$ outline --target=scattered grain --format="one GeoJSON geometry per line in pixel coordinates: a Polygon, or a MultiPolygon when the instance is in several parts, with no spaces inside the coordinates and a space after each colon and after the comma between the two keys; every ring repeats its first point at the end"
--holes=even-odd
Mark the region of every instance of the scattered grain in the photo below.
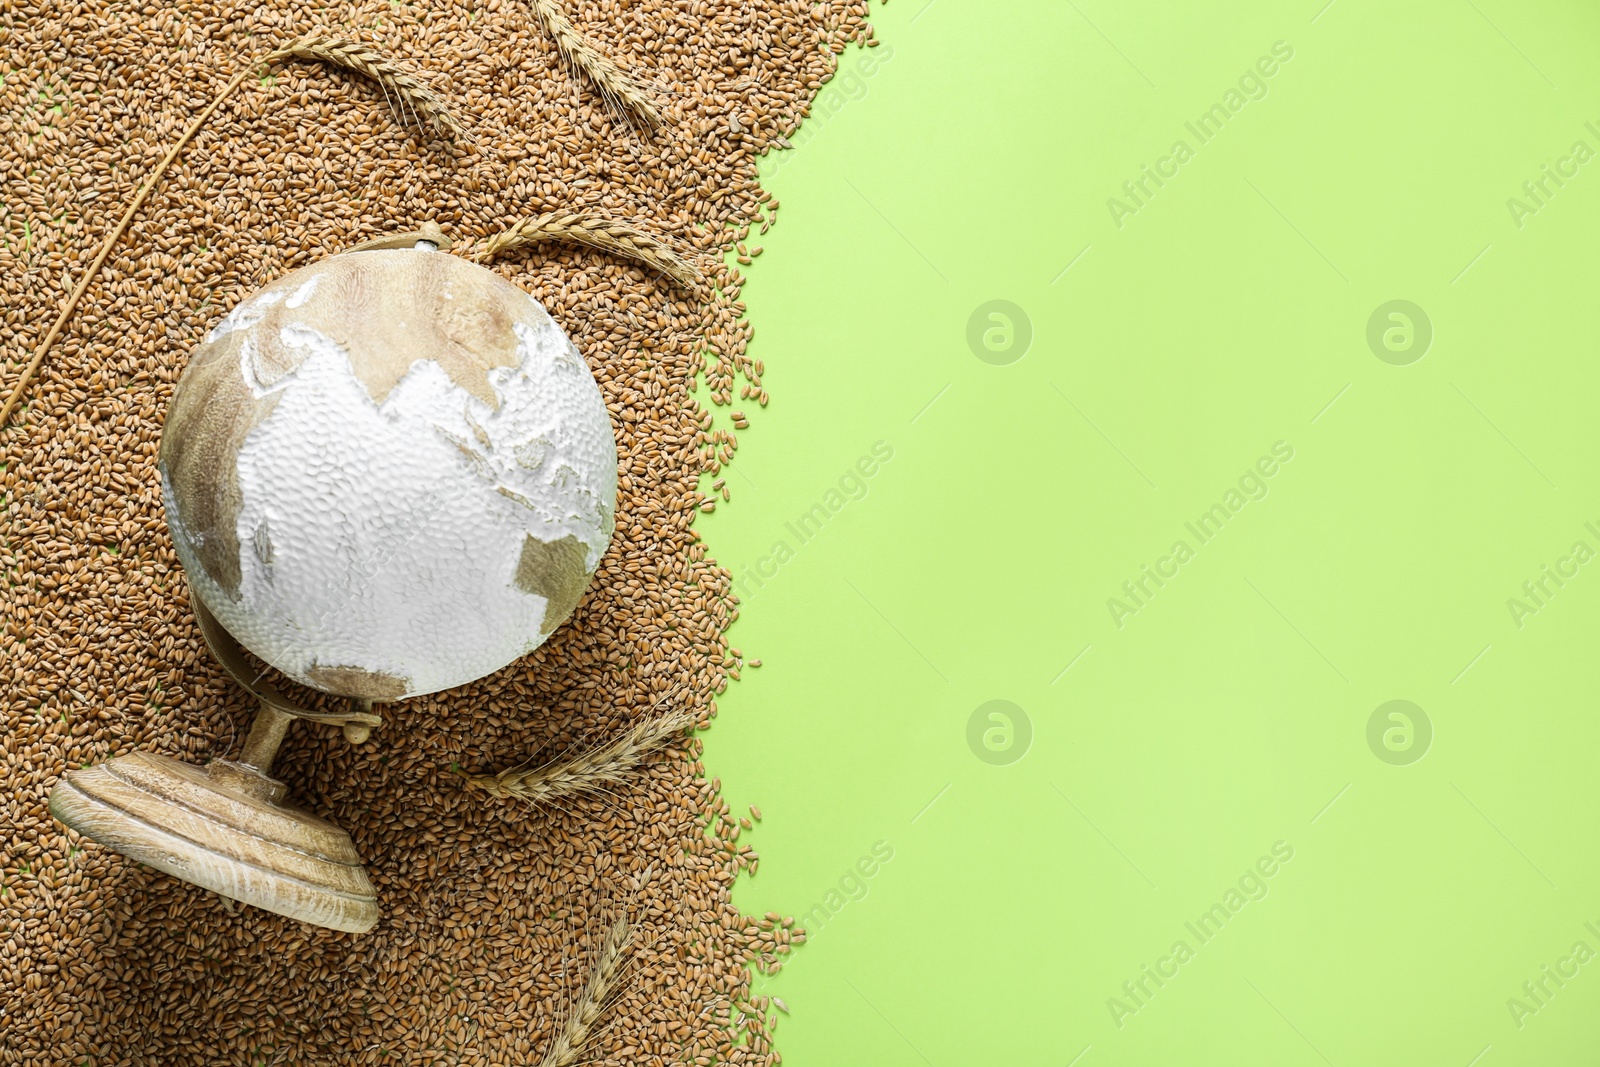
{"type": "MultiPolygon", "coordinates": [[[[769,974],[803,937],[790,920],[768,931],[730,903],[732,883],[761,862],[703,769],[697,737],[675,736],[620,781],[530,807],[467,788],[450,767],[502,768],[538,751],[557,755],[625,736],[671,693],[707,722],[729,680],[727,629],[739,615],[728,570],[709,559],[693,525],[702,477],[732,460],[739,441],[707,414],[761,379],[729,254],[764,214],[755,160],[792,133],[868,12],[861,0],[752,0],[739,4],[562,0],[568,17],[629,71],[647,66],[668,120],[646,139],[591,94],[573,93],[563,60],[522,5],[449,0],[423,6],[362,0],[318,10],[315,25],[436,73],[441,99],[479,132],[472,142],[424,141],[387,120],[374,85],[330,64],[279,63],[262,77],[254,59],[306,36],[309,8],[286,0],[201,0],[177,5],[82,2],[24,6],[4,31],[8,72],[0,87],[0,375],[9,387],[133,198],[198,114],[223,99],[162,176],[86,288],[18,409],[0,430],[0,568],[8,594],[0,641],[0,1059],[7,1063],[536,1063],[552,1049],[588,979],[578,932],[600,929],[626,898],[633,938],[617,993],[627,1006],[588,1030],[581,1060],[773,1066],[778,1059],[750,986],[751,969],[769,974]],[[432,220],[469,247],[514,219],[560,212],[624,221],[703,266],[705,284],[690,291],[609,252],[567,242],[534,245],[489,266],[542,300],[592,366],[613,419],[621,461],[616,538],[575,615],[533,654],[477,683],[385,708],[385,726],[359,749],[309,721],[294,725],[276,764],[294,802],[350,831],[379,892],[380,924],[360,937],[317,929],[218,897],[129,861],[54,824],[44,803],[61,771],[140,748],[199,763],[237,747],[254,709],[204,650],[164,520],[155,461],[162,418],[178,375],[205,332],[254,288],[340,249],[432,220]]],[[[309,709],[337,703],[277,680],[309,709]]]]}

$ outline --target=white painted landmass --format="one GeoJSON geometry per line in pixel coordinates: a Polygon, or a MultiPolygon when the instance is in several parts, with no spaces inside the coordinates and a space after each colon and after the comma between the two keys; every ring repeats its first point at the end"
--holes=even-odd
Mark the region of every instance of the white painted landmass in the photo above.
{"type": "MultiPolygon", "coordinates": [[[[242,504],[235,524],[242,569],[237,601],[194,566],[187,570],[207,606],[242,644],[283,672],[304,682],[311,667],[357,667],[410,680],[408,696],[437,691],[482,678],[538,646],[547,601],[516,586],[515,574],[527,534],[550,542],[570,535],[587,547],[586,571],[592,575],[611,538],[616,487],[616,445],[599,387],[569,340],[531,296],[528,311],[515,325],[517,364],[487,374],[500,405],[492,407],[459,386],[432,360],[418,360],[378,405],[339,344],[304,324],[283,326],[281,342],[306,354],[296,369],[263,387],[253,360],[258,347],[245,336],[239,372],[256,397],[277,394],[271,413],[246,438],[236,456],[242,504]]],[[[234,310],[210,335],[253,329],[266,305],[283,298],[283,291],[254,297],[234,310]]],[[[314,277],[289,296],[285,307],[298,307],[316,284],[314,277]]],[[[175,540],[186,540],[170,498],[167,509],[175,540]]]]}

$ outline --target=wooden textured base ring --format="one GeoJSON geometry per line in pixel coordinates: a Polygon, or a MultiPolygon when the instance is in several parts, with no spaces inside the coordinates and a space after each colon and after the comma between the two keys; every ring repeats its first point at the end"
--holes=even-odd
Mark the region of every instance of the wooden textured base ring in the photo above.
{"type": "Polygon", "coordinates": [[[67,773],[52,791],[48,805],[53,816],[88,838],[149,866],[231,898],[319,926],[351,932],[366,932],[378,917],[375,893],[348,834],[334,825],[281,802],[285,785],[244,764],[218,759],[202,769],[159,755],[136,753],[67,773]]]}
{"type": "Polygon", "coordinates": [[[48,809],[57,820],[86,837],[142,863],[235,900],[319,926],[356,933],[371,930],[379,916],[374,892],[349,835],[336,826],[282,802],[288,788],[270,775],[272,762],[294,718],[341,726],[346,740],[360,745],[382,721],[367,701],[355,700],[345,713],[314,712],[294,706],[247,664],[237,644],[197,598],[192,603],[206,644],[230,676],[260,703],[239,759],[215,759],[201,769],[161,755],[136,752],[64,774],[52,789],[48,809]]]}

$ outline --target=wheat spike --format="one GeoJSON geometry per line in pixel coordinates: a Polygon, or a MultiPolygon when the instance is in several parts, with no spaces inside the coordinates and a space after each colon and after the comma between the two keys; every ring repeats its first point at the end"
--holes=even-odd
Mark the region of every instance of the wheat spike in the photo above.
{"type": "Polygon", "coordinates": [[[555,0],[529,0],[536,18],[543,30],[552,38],[560,52],[572,66],[583,72],[597,87],[608,104],[625,115],[639,118],[650,129],[659,128],[662,120],[659,112],[641,85],[619,67],[617,63],[577,31],[555,0]]]}
{"type": "Polygon", "coordinates": [[[466,129],[446,106],[440,93],[404,66],[364,43],[319,32],[312,32],[270,53],[265,60],[270,63],[290,58],[324,62],[361,74],[378,83],[388,98],[391,91],[399,103],[400,118],[405,122],[405,110],[409,108],[412,122],[421,127],[430,128],[443,137],[458,140],[467,138],[466,129]]]}
{"type": "Polygon", "coordinates": [[[614,741],[594,747],[571,758],[530,769],[511,768],[493,775],[463,775],[469,785],[499,798],[521,799],[535,804],[556,802],[565,797],[602,789],[607,785],[619,783],[650,754],[697,721],[696,713],[688,709],[679,709],[636,724],[614,741]]]}
{"type": "Polygon", "coordinates": [[[630,931],[626,918],[618,918],[607,931],[594,962],[580,999],[568,1016],[561,1030],[540,1062],[540,1067],[569,1067],[577,1057],[600,1015],[606,1008],[608,998],[614,988],[630,937],[630,931]]]}
{"type": "Polygon", "coordinates": [[[6,423],[66,323],[109,254],[164,173],[215,110],[236,91],[253,70],[291,58],[328,62],[361,73],[377,81],[387,96],[392,89],[404,106],[409,105],[419,126],[423,115],[439,133],[454,137],[465,137],[465,130],[444,105],[441,95],[401,66],[364,44],[313,32],[244,66],[193,120],[141,186],[115,228],[107,235],[99,250],[0,408],[0,428],[6,423]]]}
{"type": "Polygon", "coordinates": [[[570,212],[553,212],[520,220],[502,232],[491,237],[477,259],[482,260],[516,249],[552,240],[565,240],[625,256],[647,264],[681,285],[688,286],[700,277],[698,270],[660,240],[624,223],[570,212]]]}

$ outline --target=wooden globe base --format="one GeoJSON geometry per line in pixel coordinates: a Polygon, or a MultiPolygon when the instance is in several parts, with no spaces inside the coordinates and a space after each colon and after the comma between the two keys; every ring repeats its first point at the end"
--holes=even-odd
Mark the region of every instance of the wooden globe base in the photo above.
{"type": "Polygon", "coordinates": [[[291,704],[245,662],[237,644],[197,599],[194,610],[207,645],[231,677],[258,700],[259,707],[238,760],[217,759],[200,768],[164,756],[136,752],[64,774],[51,791],[48,809],[57,820],[88,838],[151,867],[233,899],[318,926],[357,933],[372,929],[378,916],[375,894],[348,832],[283,802],[288,787],[270,776],[271,765],[291,723],[297,717],[340,727],[349,743],[362,744],[381,720],[368,701],[354,700],[346,713],[313,712],[291,704]]]}
{"type": "Polygon", "coordinates": [[[375,893],[348,834],[336,826],[282,802],[287,786],[245,763],[217,759],[201,769],[164,756],[137,752],[65,774],[51,792],[48,808],[56,819],[93,840],[141,863],[236,900],[322,927],[357,933],[371,929],[378,917],[375,893]]]}

